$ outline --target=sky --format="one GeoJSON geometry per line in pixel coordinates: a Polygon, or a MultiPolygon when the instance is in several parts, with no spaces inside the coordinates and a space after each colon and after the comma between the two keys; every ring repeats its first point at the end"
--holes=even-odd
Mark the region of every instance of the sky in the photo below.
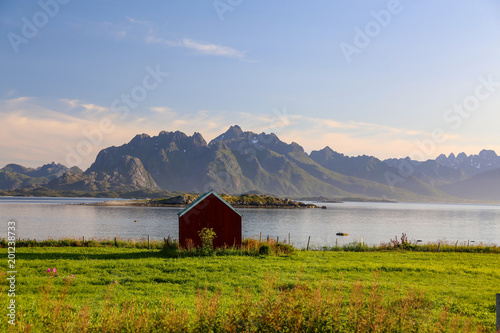
{"type": "Polygon", "coordinates": [[[245,131],[274,133],[285,142],[297,142],[308,152],[328,147],[349,156],[371,155],[381,159],[408,156],[418,160],[434,159],[440,154],[460,153],[477,154],[483,149],[492,149],[500,154],[500,38],[500,3],[493,0],[459,1],[403,0],[378,1],[192,0],[147,1],[5,0],[0,2],[0,167],[12,162],[33,168],[52,162],[88,169],[100,150],[129,142],[136,134],[156,135],[163,130],[201,133],[207,142],[237,123],[245,131]]]}

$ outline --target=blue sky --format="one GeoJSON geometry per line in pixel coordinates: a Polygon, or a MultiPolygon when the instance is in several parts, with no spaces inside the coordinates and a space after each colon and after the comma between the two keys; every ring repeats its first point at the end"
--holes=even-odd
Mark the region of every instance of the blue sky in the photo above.
{"type": "Polygon", "coordinates": [[[126,143],[137,133],[156,135],[162,130],[180,130],[189,135],[199,131],[208,141],[237,123],[245,130],[275,132],[283,141],[300,143],[308,152],[328,146],[347,155],[367,154],[382,158],[410,156],[419,159],[434,158],[441,153],[477,153],[484,148],[500,151],[498,128],[500,121],[500,4],[495,1],[366,1],[362,2],[342,1],[227,0],[205,1],[74,1],[62,0],[20,1],[7,0],[0,3],[0,167],[10,162],[32,167],[53,161],[88,168],[101,148],[126,143]]]}

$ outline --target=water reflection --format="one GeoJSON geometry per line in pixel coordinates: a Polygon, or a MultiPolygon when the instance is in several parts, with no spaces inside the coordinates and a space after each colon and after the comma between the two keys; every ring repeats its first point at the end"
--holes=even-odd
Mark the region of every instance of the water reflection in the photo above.
{"type": "MultiPolygon", "coordinates": [[[[261,233],[264,240],[268,235],[273,238],[288,239],[289,232],[292,243],[304,248],[310,235],[312,246],[344,244],[362,239],[368,244],[380,244],[404,233],[413,239],[421,239],[425,242],[434,242],[439,240],[458,241],[474,240],[479,242],[500,244],[500,207],[492,205],[455,205],[388,203],[351,203],[335,204],[325,204],[329,209],[239,209],[243,216],[243,237],[258,237],[261,233]],[[344,232],[350,235],[344,237],[336,236],[336,232],[344,232]]],[[[0,218],[5,221],[12,219],[17,221],[18,237],[40,239],[65,237],[106,238],[142,238],[148,235],[155,239],[171,236],[176,238],[178,234],[178,225],[177,214],[181,208],[110,207],[71,205],[66,203],[90,202],[97,199],[57,198],[0,198],[0,218]]]]}

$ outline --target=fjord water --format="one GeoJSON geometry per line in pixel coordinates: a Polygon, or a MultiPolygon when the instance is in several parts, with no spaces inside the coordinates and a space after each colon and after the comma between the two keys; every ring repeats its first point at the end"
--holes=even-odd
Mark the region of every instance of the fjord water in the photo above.
{"type": "MultiPolygon", "coordinates": [[[[243,216],[243,237],[259,237],[261,232],[264,240],[268,235],[273,238],[288,239],[289,232],[293,244],[299,247],[305,247],[309,236],[313,247],[341,245],[362,239],[369,245],[377,245],[405,233],[412,239],[427,242],[435,242],[443,240],[450,242],[465,242],[470,241],[500,245],[500,206],[488,205],[428,204],[414,203],[321,203],[329,209],[239,209],[243,216]],[[336,236],[337,232],[348,233],[345,237],[336,236]]],[[[107,199],[67,198],[24,198],[0,197],[0,217],[7,232],[7,221],[16,220],[17,238],[41,239],[66,237],[105,238],[111,239],[115,237],[136,239],[151,236],[152,240],[170,236],[177,239],[178,231],[178,223],[177,214],[182,208],[166,207],[127,207],[91,206],[78,204],[101,201],[107,199]]]]}

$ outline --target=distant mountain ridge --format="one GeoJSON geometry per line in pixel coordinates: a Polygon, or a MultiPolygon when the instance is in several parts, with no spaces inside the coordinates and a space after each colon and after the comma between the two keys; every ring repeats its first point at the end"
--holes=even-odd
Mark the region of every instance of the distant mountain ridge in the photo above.
{"type": "Polygon", "coordinates": [[[29,168],[16,164],[8,164],[0,170],[0,190],[17,189],[32,186],[42,185],[46,184],[51,180],[61,176],[68,171],[76,174],[84,172],[80,168],[76,167],[69,168],[63,165],[52,162],[51,164],[47,164],[37,168],[29,168]]]}
{"type": "Polygon", "coordinates": [[[456,156],[452,153],[447,157],[443,154],[437,157],[436,160],[439,163],[444,166],[450,167],[458,170],[462,170],[469,176],[474,176],[481,173],[500,168],[500,157],[492,150],[483,150],[477,155],[471,155],[467,156],[465,153],[461,153],[456,156]]]}
{"type": "Polygon", "coordinates": [[[383,161],[372,156],[348,157],[328,147],[307,154],[299,144],[282,142],[275,134],[257,133],[243,130],[236,124],[226,131],[207,143],[199,132],[189,136],[179,131],[172,132],[162,131],[156,137],[141,133],[124,145],[104,149],[99,152],[94,163],[84,172],[53,163],[37,169],[30,169],[17,165],[8,165],[0,170],[0,189],[42,185],[57,190],[116,191],[133,191],[145,189],[191,192],[202,192],[210,189],[231,194],[238,194],[255,191],[283,196],[321,196],[330,198],[349,197],[368,197],[404,201],[444,201],[475,200],[490,201],[499,200],[500,186],[497,176],[500,172],[500,159],[493,150],[483,150],[477,155],[453,154],[422,162],[405,159],[390,159],[383,161]],[[401,175],[401,163],[409,163],[413,169],[411,173],[400,177],[402,181],[391,183],[387,175],[401,175]],[[480,188],[486,184],[490,184],[487,191],[480,188]]]}

